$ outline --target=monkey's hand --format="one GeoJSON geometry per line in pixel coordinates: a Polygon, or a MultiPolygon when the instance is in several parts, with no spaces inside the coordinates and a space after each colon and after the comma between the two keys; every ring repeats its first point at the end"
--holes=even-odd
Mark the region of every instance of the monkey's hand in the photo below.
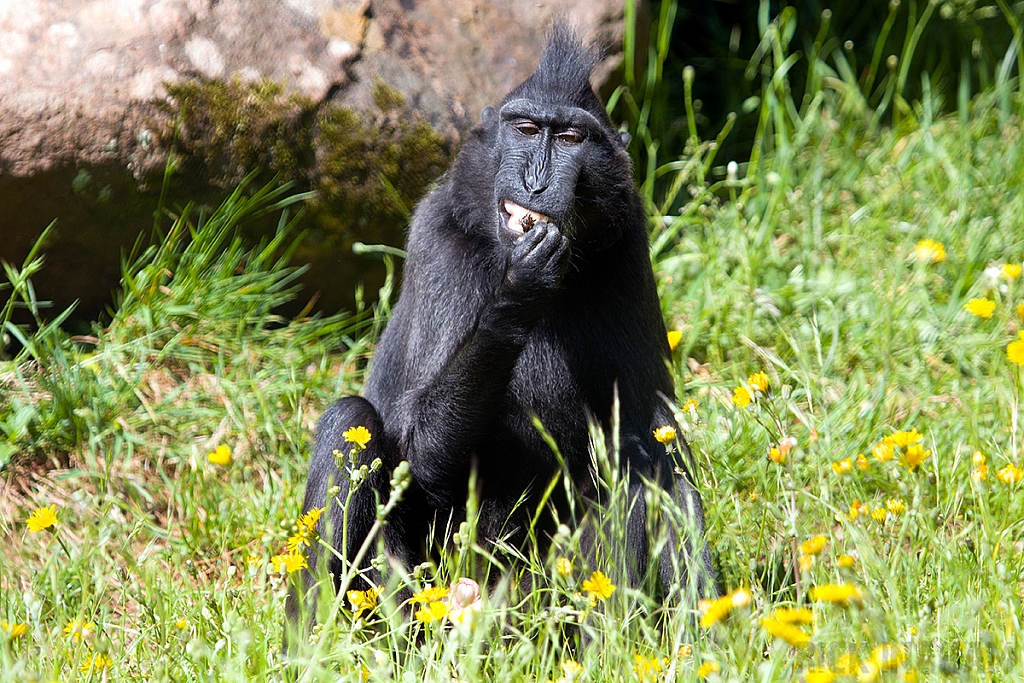
{"type": "Polygon", "coordinates": [[[554,224],[540,220],[529,230],[517,238],[508,263],[504,280],[498,292],[498,305],[523,324],[532,326],[546,310],[555,293],[559,290],[568,270],[571,251],[568,240],[554,224]]]}

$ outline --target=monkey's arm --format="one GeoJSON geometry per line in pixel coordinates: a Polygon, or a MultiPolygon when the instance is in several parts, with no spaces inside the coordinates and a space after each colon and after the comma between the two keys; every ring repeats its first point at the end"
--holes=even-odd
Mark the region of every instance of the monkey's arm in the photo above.
{"type": "Polygon", "coordinates": [[[418,303],[417,309],[403,312],[418,318],[416,324],[405,326],[409,334],[421,335],[421,329],[430,331],[405,346],[409,358],[418,358],[417,348],[434,343],[444,347],[429,350],[436,363],[428,361],[427,371],[399,396],[395,412],[400,447],[416,479],[434,506],[448,505],[464,493],[463,477],[470,453],[487,438],[486,432],[502,408],[513,368],[531,332],[560,285],[568,264],[569,250],[567,241],[553,225],[541,224],[518,239],[499,284],[487,285],[486,273],[479,272],[480,262],[454,248],[459,244],[432,244],[429,259],[419,263],[406,287],[418,303]],[[493,291],[485,292],[476,311],[463,310],[459,298],[451,293],[459,288],[486,289],[489,285],[493,291]]]}

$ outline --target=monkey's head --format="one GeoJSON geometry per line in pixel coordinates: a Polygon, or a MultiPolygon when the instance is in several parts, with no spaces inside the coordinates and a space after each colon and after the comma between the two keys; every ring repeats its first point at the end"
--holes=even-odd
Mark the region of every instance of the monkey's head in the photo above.
{"type": "Polygon", "coordinates": [[[597,59],[594,52],[584,47],[568,30],[555,28],[535,73],[505,96],[499,107],[484,109],[478,140],[489,148],[494,190],[491,219],[501,241],[509,245],[538,221],[551,222],[579,248],[601,248],[614,244],[630,217],[631,198],[635,197],[631,161],[625,150],[629,137],[614,130],[606,111],[590,85],[590,73],[597,59]]]}

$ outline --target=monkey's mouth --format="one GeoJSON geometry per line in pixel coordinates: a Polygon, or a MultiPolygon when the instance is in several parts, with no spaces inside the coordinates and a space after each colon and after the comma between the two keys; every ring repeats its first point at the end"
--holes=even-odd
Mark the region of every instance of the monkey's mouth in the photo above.
{"type": "Polygon", "coordinates": [[[502,204],[500,211],[504,223],[509,230],[517,235],[521,235],[532,228],[538,222],[552,222],[551,218],[543,214],[525,208],[509,200],[505,200],[502,204]]]}

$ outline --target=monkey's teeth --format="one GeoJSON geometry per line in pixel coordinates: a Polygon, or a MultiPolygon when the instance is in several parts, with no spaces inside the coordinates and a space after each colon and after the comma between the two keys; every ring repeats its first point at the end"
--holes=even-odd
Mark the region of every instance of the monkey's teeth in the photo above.
{"type": "Polygon", "coordinates": [[[550,218],[542,214],[527,209],[513,202],[506,200],[503,205],[504,211],[510,215],[507,224],[510,231],[520,234],[524,232],[526,225],[541,221],[550,222],[550,218]]]}

